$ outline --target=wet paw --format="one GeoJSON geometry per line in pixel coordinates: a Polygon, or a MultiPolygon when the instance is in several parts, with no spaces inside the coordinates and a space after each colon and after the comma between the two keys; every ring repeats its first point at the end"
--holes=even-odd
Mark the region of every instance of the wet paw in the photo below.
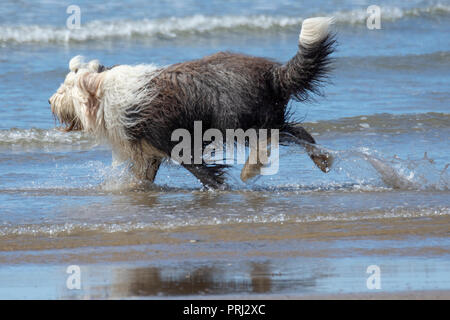
{"type": "Polygon", "coordinates": [[[325,173],[328,173],[331,169],[333,162],[334,158],[333,157],[330,153],[323,153],[319,154],[313,154],[310,156],[313,161],[320,170],[325,173]]]}

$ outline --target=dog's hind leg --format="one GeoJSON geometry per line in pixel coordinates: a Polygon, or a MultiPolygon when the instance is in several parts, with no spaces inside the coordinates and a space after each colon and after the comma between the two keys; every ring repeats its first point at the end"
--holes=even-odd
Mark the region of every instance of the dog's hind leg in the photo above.
{"type": "Polygon", "coordinates": [[[202,184],[206,187],[214,189],[225,189],[226,187],[224,173],[224,169],[228,166],[224,165],[217,165],[195,164],[182,164],[186,169],[192,173],[195,177],[199,179],[202,184]]]}
{"type": "Polygon", "coordinates": [[[266,144],[261,146],[259,145],[250,149],[250,153],[248,158],[241,172],[240,177],[243,182],[245,182],[249,179],[261,174],[261,170],[264,165],[263,161],[261,161],[263,157],[266,158],[270,157],[270,150],[269,146],[270,142],[270,138],[266,144]]]}
{"type": "Polygon", "coordinates": [[[280,135],[280,143],[295,143],[303,146],[311,159],[316,165],[320,170],[326,173],[330,170],[333,162],[333,158],[330,153],[315,145],[316,143],[313,137],[302,127],[298,125],[290,124],[285,127],[283,131],[280,135]]]}

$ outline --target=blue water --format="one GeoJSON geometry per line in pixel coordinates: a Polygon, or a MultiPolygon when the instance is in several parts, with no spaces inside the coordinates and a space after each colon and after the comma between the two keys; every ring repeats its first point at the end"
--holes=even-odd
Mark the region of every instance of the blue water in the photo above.
{"type": "MultiPolygon", "coordinates": [[[[106,4],[99,1],[5,1],[0,6],[0,250],[6,251],[62,248],[70,235],[88,232],[101,235],[140,230],[178,230],[183,227],[230,226],[251,223],[306,223],[310,221],[338,221],[374,219],[446,219],[436,231],[439,237],[449,231],[450,202],[449,191],[450,135],[450,1],[376,1],[381,8],[381,30],[368,30],[366,8],[373,3],[367,0],[323,1],[264,1],[111,1],[106,4]],[[239,165],[229,171],[230,191],[213,193],[202,190],[200,183],[186,171],[172,164],[166,164],[158,174],[153,188],[142,190],[129,187],[131,178],[124,167],[111,168],[111,151],[85,134],[77,133],[66,134],[58,131],[47,101],[59,86],[68,70],[68,61],[78,53],[105,65],[150,63],[168,65],[225,50],[272,58],[281,62],[287,61],[296,51],[298,35],[303,18],[322,15],[335,16],[338,45],[330,81],[323,89],[325,95],[307,103],[291,102],[294,114],[314,136],[318,142],[335,154],[336,162],[332,171],[326,175],[316,169],[300,147],[281,147],[280,171],[277,175],[261,177],[247,185],[239,181],[239,165]],[[70,30],[66,28],[67,8],[72,3],[81,8],[81,30],[70,30]],[[34,235],[63,242],[34,242],[34,235]]],[[[0,264],[27,260],[18,253],[18,258],[3,257],[0,264]]],[[[102,245],[87,236],[83,246],[102,245]]],[[[444,236],[437,248],[448,248],[450,242],[444,236]]],[[[406,243],[428,246],[414,237],[406,243]]]]}

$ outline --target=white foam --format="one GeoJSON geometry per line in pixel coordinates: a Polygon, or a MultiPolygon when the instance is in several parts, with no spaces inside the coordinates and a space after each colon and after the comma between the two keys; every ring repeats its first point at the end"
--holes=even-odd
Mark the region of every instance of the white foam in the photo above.
{"type": "Polygon", "coordinates": [[[29,129],[21,129],[13,128],[6,130],[0,130],[0,146],[34,146],[38,147],[47,146],[65,145],[76,146],[93,146],[95,143],[90,137],[83,133],[79,132],[75,132],[69,133],[61,131],[57,129],[39,129],[35,128],[29,129]]]}
{"type": "MultiPolygon", "coordinates": [[[[14,42],[18,43],[37,42],[45,43],[52,42],[81,42],[115,38],[146,37],[152,38],[161,35],[167,37],[176,37],[183,34],[207,33],[213,31],[233,30],[240,29],[246,30],[251,29],[262,30],[300,27],[301,23],[308,17],[292,16],[276,16],[262,15],[242,16],[236,15],[214,16],[195,15],[184,17],[171,17],[158,19],[124,20],[107,21],[103,20],[95,20],[82,24],[80,29],[70,30],[64,27],[37,25],[2,25],[0,29],[0,42],[14,42]]],[[[381,7],[382,21],[395,21],[408,16],[437,15],[450,13],[450,5],[438,4],[427,7],[406,9],[385,6],[381,7]]],[[[336,22],[347,24],[366,24],[367,11],[363,8],[347,11],[338,11],[321,14],[328,16],[333,16],[336,22]]]]}
{"type": "Polygon", "coordinates": [[[85,24],[80,29],[70,30],[62,27],[42,26],[36,25],[8,26],[4,26],[0,30],[0,42],[17,42],[21,43],[32,42],[81,42],[93,40],[116,38],[129,38],[134,36],[149,37],[160,35],[168,37],[175,37],[181,33],[203,33],[215,30],[224,29],[246,28],[267,29],[278,27],[282,28],[300,25],[303,19],[299,17],[275,17],[262,15],[256,16],[231,16],[213,17],[200,15],[190,16],[191,17],[156,19],[153,20],[145,19],[134,21],[121,20],[117,21],[105,21],[95,20],[85,24]]]}
{"type": "Polygon", "coordinates": [[[331,221],[358,221],[383,219],[412,218],[446,216],[450,214],[449,208],[443,207],[436,207],[434,208],[416,208],[412,209],[404,208],[400,208],[385,210],[369,210],[351,214],[344,212],[341,213],[337,212],[329,214],[323,213],[302,216],[302,217],[282,213],[274,212],[263,215],[231,216],[219,217],[203,217],[199,218],[191,217],[187,219],[184,217],[176,218],[172,217],[163,221],[147,222],[136,221],[132,222],[89,223],[39,224],[35,224],[12,226],[0,226],[0,237],[9,236],[32,236],[43,235],[55,237],[61,237],[73,235],[79,235],[87,233],[125,233],[139,231],[164,230],[171,230],[183,227],[245,224],[296,223],[305,223],[331,221]]]}

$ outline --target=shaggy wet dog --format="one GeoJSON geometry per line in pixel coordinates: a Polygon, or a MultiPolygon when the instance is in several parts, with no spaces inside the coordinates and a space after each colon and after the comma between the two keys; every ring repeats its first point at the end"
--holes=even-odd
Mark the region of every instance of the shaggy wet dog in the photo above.
{"type": "MultiPolygon", "coordinates": [[[[329,30],[331,18],[318,17],[304,20],[299,38],[298,50],[295,56],[284,65],[268,59],[226,52],[222,52],[196,60],[163,67],[152,65],[123,65],[107,68],[95,60],[85,64],[81,56],[73,57],[69,64],[70,71],[64,82],[49,100],[52,112],[65,127],[66,131],[83,130],[109,142],[117,159],[130,161],[133,173],[141,180],[153,182],[162,160],[170,157],[176,142],[170,138],[174,130],[182,128],[194,133],[194,121],[201,121],[204,129],[215,128],[224,133],[228,129],[279,129],[281,143],[292,142],[303,145],[313,161],[322,171],[327,172],[331,164],[331,156],[316,147],[314,139],[299,125],[290,121],[287,105],[290,99],[304,101],[313,93],[319,93],[318,88],[325,77],[328,69],[334,42],[329,30]]],[[[224,164],[197,163],[180,163],[206,186],[216,189],[224,185],[224,164]]],[[[240,175],[244,181],[259,174],[262,164],[256,160],[256,163],[246,163],[240,175]]]]}

